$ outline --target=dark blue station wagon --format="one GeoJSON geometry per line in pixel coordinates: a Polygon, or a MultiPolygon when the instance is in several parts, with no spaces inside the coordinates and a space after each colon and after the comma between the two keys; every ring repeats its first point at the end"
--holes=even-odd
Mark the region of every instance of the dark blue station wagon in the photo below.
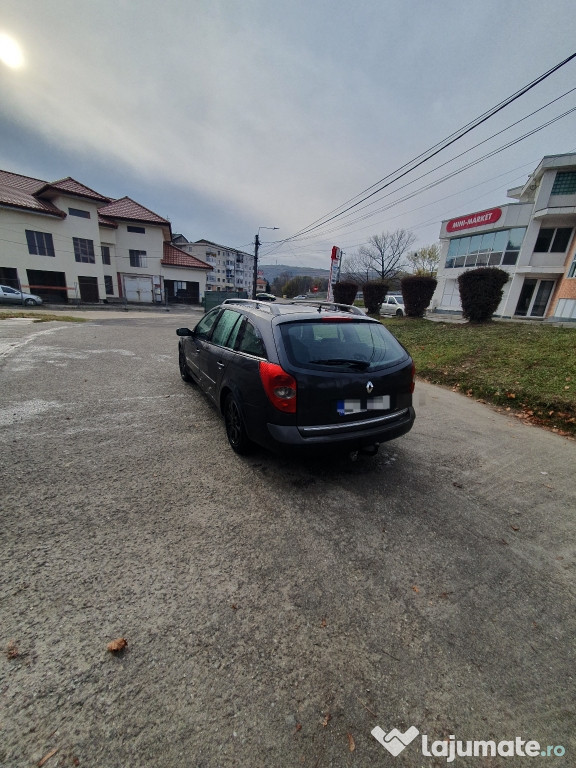
{"type": "Polygon", "coordinates": [[[223,414],[229,443],[238,454],[245,454],[255,444],[274,450],[309,448],[320,452],[334,449],[341,451],[375,453],[381,443],[401,436],[411,429],[415,417],[412,401],[414,385],[414,365],[407,351],[383,325],[354,307],[323,302],[269,303],[246,299],[229,299],[206,314],[193,330],[179,327],[179,365],[182,378],[199,386],[223,414]]]}

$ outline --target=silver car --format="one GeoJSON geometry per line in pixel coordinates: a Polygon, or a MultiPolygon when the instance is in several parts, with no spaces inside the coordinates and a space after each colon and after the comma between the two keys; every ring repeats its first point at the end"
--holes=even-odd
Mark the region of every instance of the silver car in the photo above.
{"type": "Polygon", "coordinates": [[[403,296],[399,294],[386,295],[382,304],[380,313],[383,315],[389,315],[402,316],[405,314],[405,310],[403,296]]]}
{"type": "Polygon", "coordinates": [[[5,285],[0,285],[0,303],[19,304],[23,304],[29,306],[39,305],[42,304],[42,298],[36,295],[30,294],[5,285]]]}

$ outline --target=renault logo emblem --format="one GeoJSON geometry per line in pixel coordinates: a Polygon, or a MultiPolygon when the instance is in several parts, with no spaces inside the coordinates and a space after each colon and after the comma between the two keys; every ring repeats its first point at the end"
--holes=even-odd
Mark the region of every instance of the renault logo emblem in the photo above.
{"type": "Polygon", "coordinates": [[[374,388],[373,382],[369,381],[366,386],[367,393],[370,394],[371,394],[374,388]]]}

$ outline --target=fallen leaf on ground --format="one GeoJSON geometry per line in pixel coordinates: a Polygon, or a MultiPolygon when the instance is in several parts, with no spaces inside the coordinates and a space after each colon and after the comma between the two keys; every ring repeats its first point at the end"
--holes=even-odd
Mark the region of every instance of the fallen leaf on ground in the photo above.
{"type": "Polygon", "coordinates": [[[412,586],[412,590],[417,593],[421,592],[420,591],[418,587],[416,586],[412,586]]]}
{"type": "Polygon", "coordinates": [[[127,640],[122,637],[114,640],[107,644],[107,650],[112,653],[118,652],[124,649],[127,645],[127,640]]]}
{"type": "Polygon", "coordinates": [[[322,724],[325,728],[328,724],[328,723],[331,719],[331,714],[329,713],[327,713],[322,722],[322,724]]]}
{"type": "Polygon", "coordinates": [[[347,734],[349,746],[349,751],[351,752],[355,750],[355,742],[353,737],[351,733],[347,734]]]}
{"type": "Polygon", "coordinates": [[[327,621],[325,617],[323,617],[321,621],[321,627],[326,627],[327,625],[327,621]]]}
{"type": "Polygon", "coordinates": [[[510,525],[511,529],[515,531],[519,531],[520,530],[518,526],[510,525]]]}
{"type": "Polygon", "coordinates": [[[10,640],[5,649],[5,653],[8,659],[12,659],[17,658],[20,654],[19,650],[14,640],[10,640]]]}

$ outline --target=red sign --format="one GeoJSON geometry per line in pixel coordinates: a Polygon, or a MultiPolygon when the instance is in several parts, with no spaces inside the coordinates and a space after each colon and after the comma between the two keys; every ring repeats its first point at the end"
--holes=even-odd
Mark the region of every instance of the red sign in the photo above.
{"type": "Polygon", "coordinates": [[[446,230],[449,234],[460,230],[483,226],[495,223],[501,218],[502,211],[499,207],[471,214],[466,216],[451,220],[447,223],[446,230]]]}
{"type": "Polygon", "coordinates": [[[331,258],[334,262],[334,260],[338,260],[340,257],[341,249],[336,246],[333,246],[332,249],[331,254],[331,258]]]}

